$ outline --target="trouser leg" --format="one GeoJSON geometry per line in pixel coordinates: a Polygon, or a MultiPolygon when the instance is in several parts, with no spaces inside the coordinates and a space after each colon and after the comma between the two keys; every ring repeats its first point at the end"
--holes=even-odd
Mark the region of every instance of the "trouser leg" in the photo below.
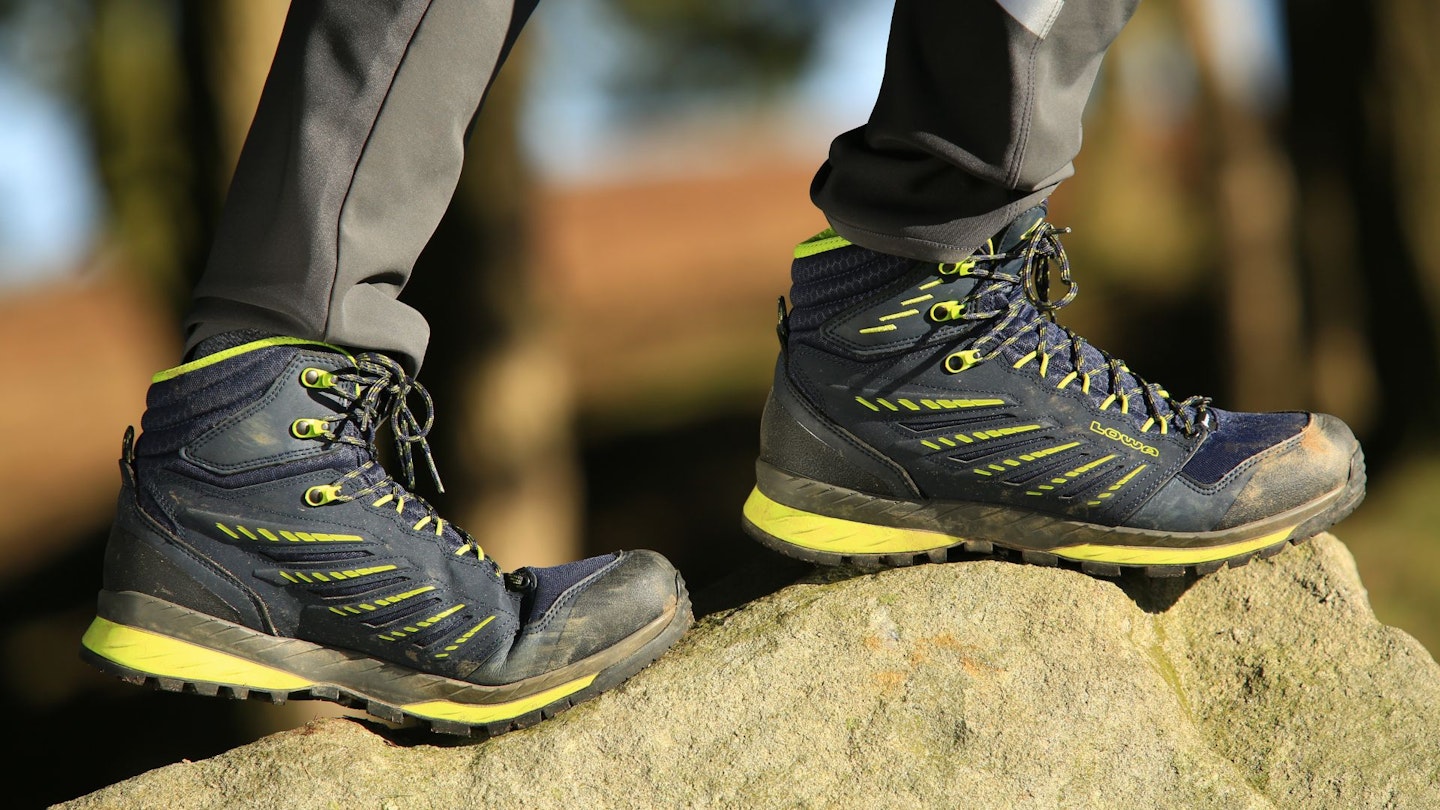
{"type": "Polygon", "coordinates": [[[839,234],[870,249],[927,260],[959,261],[1024,210],[1044,200],[1073,170],[1071,162],[1081,145],[1081,118],[1104,53],[1138,6],[1138,0],[896,0],[883,83],[873,112],[867,124],[837,137],[812,186],[812,197],[839,234]]]}
{"type": "Polygon", "coordinates": [[[217,228],[217,235],[186,320],[188,350],[207,337],[235,328],[256,328],[360,349],[386,351],[417,371],[428,343],[429,327],[421,313],[397,300],[416,260],[448,206],[460,175],[466,139],[487,88],[538,0],[299,0],[292,5],[217,228]]]}

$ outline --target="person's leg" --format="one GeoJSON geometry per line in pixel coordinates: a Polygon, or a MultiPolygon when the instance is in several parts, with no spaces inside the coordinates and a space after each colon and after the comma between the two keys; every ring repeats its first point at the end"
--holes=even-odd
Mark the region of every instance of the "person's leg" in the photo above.
{"type": "Polygon", "coordinates": [[[671,563],[652,551],[623,551],[551,567],[504,572],[475,539],[414,493],[416,464],[436,475],[425,439],[432,420],[429,396],[414,378],[425,351],[427,327],[420,315],[394,300],[454,192],[468,129],[487,85],[535,0],[305,0],[293,5],[230,195],[212,259],[196,292],[187,362],[154,376],[139,437],[126,433],[121,461],[122,487],[107,549],[96,618],[82,640],[82,655],[104,672],[169,690],[281,700],[306,696],[337,701],[391,721],[415,721],[452,734],[496,733],[531,724],[622,682],[671,646],[690,625],[692,612],[683,582],[671,563]],[[401,481],[382,467],[381,432],[391,433],[401,481]]]}
{"type": "Polygon", "coordinates": [[[1043,201],[1072,171],[1071,162],[1081,147],[1081,117],[1106,50],[1134,12],[1139,0],[984,0],[956,3],[896,0],[882,88],[868,124],[838,136],[812,185],[812,197],[838,234],[855,243],[890,254],[936,261],[959,262],[1023,211],[1043,201]]]}
{"type": "Polygon", "coordinates": [[[898,0],[883,89],[870,124],[838,137],[812,192],[833,227],[797,245],[792,266],[791,311],[780,316],[782,349],[762,421],[756,486],[743,509],[745,527],[758,541],[794,557],[829,564],[904,565],[990,551],[1028,562],[1071,565],[1104,576],[1135,568],[1157,576],[1210,571],[1274,552],[1327,528],[1350,513],[1364,495],[1363,454],[1349,429],[1335,417],[1305,413],[1246,414],[1213,409],[1207,397],[1176,398],[1054,321],[1076,292],[1058,229],[1045,220],[1047,195],[1067,176],[1080,145],[1081,115],[1103,54],[1134,8],[1134,0],[1005,0],[948,4],[898,0]]]}
{"type": "Polygon", "coordinates": [[[217,234],[186,320],[187,350],[220,333],[247,327],[391,354],[415,372],[422,360],[430,332],[422,314],[397,300],[416,260],[448,206],[459,178],[468,132],[486,91],[538,0],[392,0],[385,2],[293,2],[217,228],[217,234]]]}

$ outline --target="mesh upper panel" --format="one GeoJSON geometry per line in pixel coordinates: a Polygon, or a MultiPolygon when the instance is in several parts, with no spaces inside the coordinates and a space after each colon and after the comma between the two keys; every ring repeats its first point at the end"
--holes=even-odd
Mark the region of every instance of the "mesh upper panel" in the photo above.
{"type": "Polygon", "coordinates": [[[1210,412],[1216,420],[1217,427],[1180,472],[1189,479],[1203,485],[1213,485],[1246,460],[1302,431],[1310,419],[1308,414],[1297,412],[1263,413],[1240,413],[1211,408],[1210,412]]]}
{"type": "Polygon", "coordinates": [[[794,260],[792,267],[791,306],[790,329],[800,331],[818,328],[828,319],[869,294],[901,276],[917,263],[913,260],[879,253],[852,245],[794,260]]]}
{"type": "Polygon", "coordinates": [[[530,596],[529,612],[524,621],[528,623],[546,612],[567,589],[616,559],[617,554],[607,554],[550,567],[527,569],[535,576],[537,583],[536,588],[530,596]]]}

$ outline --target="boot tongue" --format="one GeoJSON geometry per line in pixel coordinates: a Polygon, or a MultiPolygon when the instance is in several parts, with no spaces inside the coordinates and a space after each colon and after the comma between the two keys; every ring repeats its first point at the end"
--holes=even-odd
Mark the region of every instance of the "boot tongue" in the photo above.
{"type": "Polygon", "coordinates": [[[1047,203],[1042,203],[1023,212],[1018,216],[1007,226],[990,239],[990,243],[995,253],[1005,253],[1013,251],[1046,215],[1047,211],[1047,203]]]}

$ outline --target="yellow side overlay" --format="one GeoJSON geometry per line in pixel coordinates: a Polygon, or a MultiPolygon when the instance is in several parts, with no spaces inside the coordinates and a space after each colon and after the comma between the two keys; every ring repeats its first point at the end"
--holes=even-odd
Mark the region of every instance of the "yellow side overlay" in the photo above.
{"type": "Polygon", "coordinates": [[[780,504],[768,498],[756,488],[752,491],[743,508],[744,516],[759,529],[791,544],[815,550],[843,554],[879,554],[923,551],[951,546],[962,540],[939,532],[872,525],[814,514],[780,504]]]}
{"type": "Polygon", "coordinates": [[[429,701],[402,705],[401,709],[414,715],[429,719],[440,719],[472,724],[485,723],[511,719],[543,707],[579,691],[590,685],[597,675],[591,675],[560,685],[528,697],[504,703],[479,705],[475,704],[462,704],[449,701],[429,701]]]}
{"type": "MultiPolygon", "coordinates": [[[[958,544],[965,539],[938,532],[867,524],[815,514],[783,505],[772,500],[755,488],[744,505],[743,514],[752,524],[774,537],[800,547],[840,554],[878,554],[928,551],[958,544]]],[[[1295,527],[1291,525],[1256,538],[1223,545],[1194,548],[1178,548],[1085,544],[1047,549],[1043,551],[1077,561],[1092,561],[1131,565],[1189,565],[1227,559],[1261,549],[1286,539],[1295,527]]]]}
{"type": "Polygon", "coordinates": [[[118,624],[96,617],[82,639],[82,644],[92,651],[114,662],[152,676],[234,685],[260,690],[289,691],[309,688],[313,682],[284,671],[252,662],[238,657],[151,632],[118,624]]]}
{"type": "Polygon", "coordinates": [[[1224,545],[1199,548],[1177,548],[1081,545],[1049,549],[1050,553],[1070,559],[1108,562],[1118,564],[1145,565],[1185,565],[1222,560],[1258,550],[1286,539],[1295,526],[1293,525],[1254,539],[1224,545]]]}

